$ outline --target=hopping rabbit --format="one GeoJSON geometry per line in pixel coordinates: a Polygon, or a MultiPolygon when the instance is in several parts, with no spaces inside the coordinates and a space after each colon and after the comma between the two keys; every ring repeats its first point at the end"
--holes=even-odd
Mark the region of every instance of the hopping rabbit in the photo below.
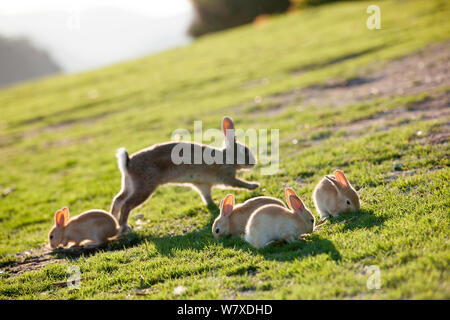
{"type": "Polygon", "coordinates": [[[220,185],[227,187],[254,190],[260,185],[253,182],[247,182],[236,178],[236,171],[244,169],[249,169],[255,166],[256,159],[247,147],[237,142],[234,135],[234,124],[231,118],[223,117],[222,127],[225,138],[224,148],[220,149],[201,144],[188,142],[169,142],[155,145],[140,151],[130,157],[125,149],[119,149],[117,155],[119,168],[122,174],[122,189],[112,202],[111,213],[118,219],[122,234],[131,229],[127,224],[130,211],[144,203],[153,193],[158,186],[169,183],[188,185],[195,189],[199,193],[206,204],[212,204],[211,188],[220,185]],[[213,162],[209,164],[203,160],[197,165],[194,158],[199,155],[209,154],[216,159],[221,159],[220,163],[213,162]],[[174,152],[185,158],[184,150],[190,150],[192,154],[188,157],[189,163],[174,163],[172,156],[174,152]],[[181,155],[179,150],[184,151],[181,155]]]}

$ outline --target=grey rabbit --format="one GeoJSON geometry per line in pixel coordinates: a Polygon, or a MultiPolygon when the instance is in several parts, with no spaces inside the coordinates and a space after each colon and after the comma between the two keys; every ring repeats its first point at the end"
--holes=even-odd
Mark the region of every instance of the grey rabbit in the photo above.
{"type": "MultiPolygon", "coordinates": [[[[215,186],[222,186],[232,188],[239,188],[252,190],[257,188],[260,184],[253,182],[247,182],[236,178],[236,171],[253,168],[257,162],[250,149],[236,141],[234,133],[234,123],[230,117],[224,117],[222,121],[222,129],[225,136],[225,141],[222,149],[215,148],[205,145],[192,142],[169,142],[157,144],[137,152],[130,157],[124,148],[119,149],[116,155],[118,159],[118,166],[122,175],[122,188],[113,201],[111,209],[111,214],[118,219],[120,227],[120,233],[125,233],[131,230],[127,223],[130,211],[144,203],[153,193],[158,186],[165,184],[177,184],[188,185],[199,193],[204,203],[209,204],[214,204],[211,194],[211,189],[215,186]],[[223,159],[221,163],[206,164],[202,159],[201,164],[195,164],[192,160],[189,164],[183,163],[175,164],[172,159],[174,148],[184,147],[183,150],[201,150],[203,155],[207,152],[217,158],[223,159]],[[233,154],[233,161],[227,161],[227,153],[233,154]]],[[[194,152],[190,153],[193,160],[194,152]]]]}

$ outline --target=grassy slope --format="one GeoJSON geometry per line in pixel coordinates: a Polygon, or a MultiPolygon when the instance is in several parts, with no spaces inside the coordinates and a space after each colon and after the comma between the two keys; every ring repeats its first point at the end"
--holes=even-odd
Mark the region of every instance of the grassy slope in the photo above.
{"type": "MultiPolygon", "coordinates": [[[[345,140],[345,133],[333,132],[320,143],[301,150],[290,142],[293,137],[308,139],[316,129],[334,122],[343,123],[422,98],[408,97],[368,104],[363,107],[351,107],[296,110],[294,104],[275,116],[252,116],[252,111],[237,107],[259,96],[263,97],[320,82],[332,77],[351,78],[358,69],[377,60],[376,68],[389,60],[450,37],[449,4],[445,1],[384,1],[379,3],[382,14],[382,31],[369,31],[365,26],[367,3],[341,3],[277,18],[260,27],[249,26],[203,38],[189,46],[143,59],[84,74],[54,78],[1,91],[0,152],[3,164],[0,169],[0,187],[14,186],[18,189],[0,200],[0,252],[2,261],[15,260],[13,253],[44,245],[56,209],[67,205],[74,214],[92,208],[109,209],[111,200],[120,188],[120,176],[114,156],[116,148],[124,146],[131,152],[168,139],[175,128],[192,129],[194,120],[203,120],[203,128],[217,128],[224,113],[234,117],[239,128],[280,128],[281,152],[280,172],[274,176],[261,176],[258,168],[242,176],[262,182],[262,187],[254,193],[235,191],[238,203],[260,193],[282,198],[283,184],[292,185],[312,209],[311,191],[320,177],[338,167],[343,169],[361,189],[362,209],[357,220],[346,224],[330,223],[306,242],[256,251],[237,238],[215,243],[210,232],[210,226],[218,211],[205,208],[195,192],[183,187],[160,187],[152,199],[134,213],[143,213],[150,222],[128,239],[114,245],[118,249],[68,262],[80,266],[83,276],[94,278],[83,283],[80,291],[51,287],[51,282],[65,280],[67,264],[57,264],[16,277],[1,275],[0,298],[135,298],[134,289],[148,288],[148,298],[174,298],[173,288],[179,285],[187,286],[185,298],[450,298],[448,234],[449,189],[448,145],[425,145],[409,140],[419,129],[427,134],[444,120],[420,121],[372,134],[345,140]],[[382,290],[368,291],[365,285],[368,276],[360,272],[368,264],[381,267],[382,290]],[[393,180],[384,179],[391,173],[394,161],[400,161],[409,169],[418,169],[420,174],[393,180]],[[270,82],[263,86],[247,86],[243,84],[266,77],[270,82]],[[358,52],[358,57],[332,64],[327,62],[358,52]],[[300,176],[306,183],[299,186],[293,181],[300,176]],[[305,70],[294,76],[294,70],[305,70]],[[300,130],[297,125],[309,123],[300,130]]],[[[218,203],[227,191],[215,189],[213,196],[218,203]]]]}

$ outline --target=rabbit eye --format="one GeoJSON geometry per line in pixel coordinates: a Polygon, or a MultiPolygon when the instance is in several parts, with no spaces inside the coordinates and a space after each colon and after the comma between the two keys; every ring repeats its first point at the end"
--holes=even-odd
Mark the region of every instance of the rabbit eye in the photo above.
{"type": "Polygon", "coordinates": [[[215,232],[218,234],[220,231],[220,229],[218,228],[216,228],[215,232]]]}
{"type": "Polygon", "coordinates": [[[311,219],[311,222],[314,223],[314,219],[311,219]]]}
{"type": "Polygon", "coordinates": [[[347,205],[350,205],[351,204],[349,200],[347,199],[346,201],[347,205]]]}
{"type": "Polygon", "coordinates": [[[52,235],[50,235],[50,239],[53,239],[54,236],[52,235]]]}

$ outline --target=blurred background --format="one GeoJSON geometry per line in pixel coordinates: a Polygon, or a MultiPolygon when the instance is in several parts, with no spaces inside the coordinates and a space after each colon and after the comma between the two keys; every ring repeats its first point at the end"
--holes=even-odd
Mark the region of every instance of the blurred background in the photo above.
{"type": "Polygon", "coordinates": [[[162,1],[118,0],[17,0],[0,2],[0,88],[9,85],[58,73],[76,73],[105,66],[123,61],[137,58],[187,44],[197,37],[257,20],[263,20],[267,14],[281,13],[305,5],[317,5],[331,0],[166,0],[162,1]]]}

